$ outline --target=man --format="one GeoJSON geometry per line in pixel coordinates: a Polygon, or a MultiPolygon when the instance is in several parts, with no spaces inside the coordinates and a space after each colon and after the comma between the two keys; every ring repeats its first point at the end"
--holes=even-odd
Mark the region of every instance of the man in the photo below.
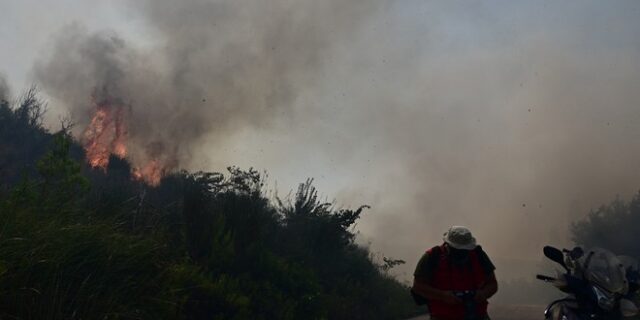
{"type": "Polygon", "coordinates": [[[495,268],[488,256],[477,243],[468,228],[460,226],[452,226],[444,235],[444,243],[428,250],[419,261],[414,274],[414,281],[412,292],[420,301],[425,299],[430,311],[431,319],[444,320],[462,320],[473,319],[484,320],[489,319],[487,312],[488,299],[496,293],[498,288],[494,272],[495,268]]]}

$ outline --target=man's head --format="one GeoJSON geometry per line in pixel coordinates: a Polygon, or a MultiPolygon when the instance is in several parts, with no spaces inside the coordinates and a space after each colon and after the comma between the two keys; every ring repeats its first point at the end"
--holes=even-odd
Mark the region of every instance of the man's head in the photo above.
{"type": "Polygon", "coordinates": [[[461,250],[471,250],[475,249],[477,245],[476,240],[472,235],[469,229],[465,227],[461,226],[452,226],[444,235],[443,239],[445,243],[447,243],[450,248],[461,250]]]}
{"type": "Polygon", "coordinates": [[[468,228],[461,226],[452,226],[444,235],[443,239],[448,247],[447,251],[453,263],[459,265],[466,264],[469,260],[469,252],[477,247],[476,240],[472,235],[468,228]]]}

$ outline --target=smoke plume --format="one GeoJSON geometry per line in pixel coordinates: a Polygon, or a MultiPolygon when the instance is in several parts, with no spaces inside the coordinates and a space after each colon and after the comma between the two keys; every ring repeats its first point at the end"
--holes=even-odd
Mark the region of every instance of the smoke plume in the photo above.
{"type": "Polygon", "coordinates": [[[343,1],[163,0],[129,2],[127,9],[142,17],[150,32],[144,44],[113,32],[88,32],[79,24],[68,26],[56,37],[54,49],[35,68],[36,78],[43,88],[67,107],[80,127],[89,123],[93,109],[90,98],[118,97],[128,111],[130,157],[136,165],[156,158],[167,166],[209,170],[232,164],[265,168],[285,189],[309,176],[316,177],[318,188],[338,197],[338,204],[370,204],[372,208],[359,225],[363,242],[370,242],[374,250],[409,262],[397,271],[409,278],[419,256],[430,246],[440,243],[443,232],[451,225],[468,225],[497,264],[499,279],[518,276],[532,278],[544,244],[569,245],[568,225],[594,208],[618,195],[626,197],[640,188],[640,89],[639,1],[621,1],[613,5],[599,1],[521,2],[343,1]]]}
{"type": "Polygon", "coordinates": [[[640,5],[629,3],[613,8],[596,4],[539,6],[532,3],[509,6],[490,4],[469,8],[454,5],[423,5],[425,9],[439,14],[420,13],[428,32],[422,45],[410,46],[400,31],[392,33],[402,40],[389,40],[391,44],[404,43],[403,51],[387,45],[378,47],[379,57],[384,63],[370,61],[377,71],[352,82],[366,84],[372,88],[350,103],[358,108],[365,105],[356,114],[367,114],[366,121],[358,122],[349,131],[353,148],[357,148],[361,165],[353,188],[346,187],[351,198],[372,199],[373,213],[362,222],[362,231],[381,252],[407,259],[408,265],[400,271],[410,276],[420,253],[441,242],[442,233],[451,225],[467,225],[497,263],[499,278],[526,277],[530,280],[542,257],[541,248],[546,244],[570,246],[569,224],[619,195],[628,197],[640,188],[640,147],[638,143],[640,112],[640,46],[634,35],[640,24],[626,12],[638,12],[640,5]],[[357,189],[363,185],[373,187],[365,191],[357,189]],[[603,15],[591,21],[595,11],[603,15]],[[365,82],[371,76],[380,83],[365,82]],[[438,15],[446,17],[447,21],[438,20],[438,15]]]}
{"type": "Polygon", "coordinates": [[[57,36],[52,52],[35,66],[35,77],[48,93],[65,104],[80,129],[91,123],[97,100],[98,108],[106,109],[99,101],[117,101],[117,107],[127,106],[127,156],[137,167],[154,160],[170,170],[189,162],[204,135],[222,139],[243,127],[270,127],[275,117],[285,117],[292,112],[293,102],[306,87],[312,86],[321,67],[325,62],[327,49],[349,39],[349,34],[358,27],[363,16],[368,16],[375,8],[374,1],[358,4],[341,1],[217,1],[190,0],[186,1],[131,1],[130,8],[139,11],[156,34],[154,44],[147,48],[139,48],[113,32],[90,33],[78,24],[68,26],[57,36]]]}

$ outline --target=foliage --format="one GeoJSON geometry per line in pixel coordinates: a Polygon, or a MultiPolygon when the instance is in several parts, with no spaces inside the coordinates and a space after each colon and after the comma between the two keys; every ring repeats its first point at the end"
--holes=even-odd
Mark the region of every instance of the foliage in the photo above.
{"type": "Polygon", "coordinates": [[[390,270],[396,266],[401,265],[406,263],[406,261],[400,259],[396,259],[385,257],[383,257],[383,261],[384,263],[380,266],[380,269],[386,272],[390,270]]]}
{"type": "Polygon", "coordinates": [[[638,241],[637,226],[640,225],[640,192],[627,202],[619,198],[617,198],[610,203],[590,212],[584,219],[573,224],[572,229],[573,239],[575,243],[588,247],[603,247],[619,254],[623,254],[636,257],[640,257],[640,242],[638,241]]]}
{"type": "Polygon", "coordinates": [[[318,201],[318,193],[309,180],[302,184],[293,198],[272,200],[265,196],[263,175],[252,169],[228,168],[228,173],[179,172],[166,177],[158,187],[152,188],[131,180],[129,163],[113,158],[106,173],[81,165],[81,150],[65,130],[51,135],[41,127],[43,105],[33,90],[27,93],[16,108],[0,103],[0,148],[4,178],[0,195],[0,318],[15,319],[367,319],[393,319],[409,317],[417,313],[406,288],[385,272],[402,260],[387,259],[382,267],[372,262],[368,250],[355,244],[353,227],[367,205],[354,209],[336,209],[330,204],[318,201]]]}

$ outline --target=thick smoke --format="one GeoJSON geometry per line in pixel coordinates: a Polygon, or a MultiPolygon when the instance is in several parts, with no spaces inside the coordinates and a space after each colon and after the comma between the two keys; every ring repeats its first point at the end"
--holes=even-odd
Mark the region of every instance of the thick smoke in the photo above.
{"type": "Polygon", "coordinates": [[[530,2],[452,2],[407,1],[178,1],[131,2],[151,28],[150,44],[131,43],[125,35],[87,32],[78,26],[67,27],[57,39],[55,49],[36,68],[36,76],[48,93],[67,105],[80,125],[87,123],[91,110],[89,96],[98,93],[117,95],[131,108],[131,144],[143,151],[136,162],[157,153],[193,169],[216,169],[231,164],[264,168],[286,189],[309,176],[316,177],[319,189],[338,197],[338,204],[370,204],[374,208],[360,221],[361,239],[383,254],[409,261],[397,272],[409,275],[422,251],[440,242],[442,233],[452,224],[468,225],[498,265],[498,278],[524,276],[530,279],[541,258],[541,247],[548,243],[569,245],[569,223],[619,194],[626,197],[640,189],[640,89],[639,1],[604,4],[600,1],[530,2]]]}
{"type": "Polygon", "coordinates": [[[140,12],[154,32],[154,43],[143,49],[112,32],[89,33],[77,24],[66,27],[57,38],[50,56],[39,62],[35,69],[36,78],[47,92],[67,107],[80,129],[88,124],[94,108],[91,99],[99,101],[116,99],[130,108],[128,116],[130,157],[136,166],[156,158],[172,169],[190,161],[194,150],[201,147],[200,140],[205,134],[222,139],[244,127],[271,127],[274,118],[287,118],[299,93],[312,85],[327,57],[328,48],[348,40],[365,16],[369,16],[376,7],[373,1],[359,4],[341,1],[216,1],[190,0],[186,1],[131,1],[130,7],[140,12]]]}
{"type": "MultiPolygon", "coordinates": [[[[368,114],[367,120],[354,125],[350,131],[359,151],[361,167],[349,194],[370,203],[374,209],[361,225],[364,234],[382,252],[405,259],[410,263],[400,271],[410,276],[418,256],[428,248],[441,242],[441,236],[450,225],[461,224],[471,227],[480,242],[498,263],[499,277],[525,276],[530,280],[542,257],[541,247],[547,244],[570,246],[569,224],[619,194],[626,198],[640,189],[640,147],[638,143],[640,112],[640,46],[635,35],[640,25],[628,12],[637,12],[640,6],[636,3],[606,8],[597,4],[538,6],[533,3],[506,8],[495,5],[479,6],[470,17],[470,10],[453,5],[423,6],[451,20],[438,22],[436,15],[421,15],[427,22],[424,44],[412,47],[402,40],[405,50],[379,46],[379,58],[387,63],[378,63],[373,77],[380,82],[354,101],[353,106],[365,106],[356,114],[368,114]],[[595,11],[603,16],[590,21],[595,11]],[[371,187],[366,191],[357,188],[363,185],[371,187]]],[[[355,83],[366,83],[367,77],[363,76],[355,83]]]]}

